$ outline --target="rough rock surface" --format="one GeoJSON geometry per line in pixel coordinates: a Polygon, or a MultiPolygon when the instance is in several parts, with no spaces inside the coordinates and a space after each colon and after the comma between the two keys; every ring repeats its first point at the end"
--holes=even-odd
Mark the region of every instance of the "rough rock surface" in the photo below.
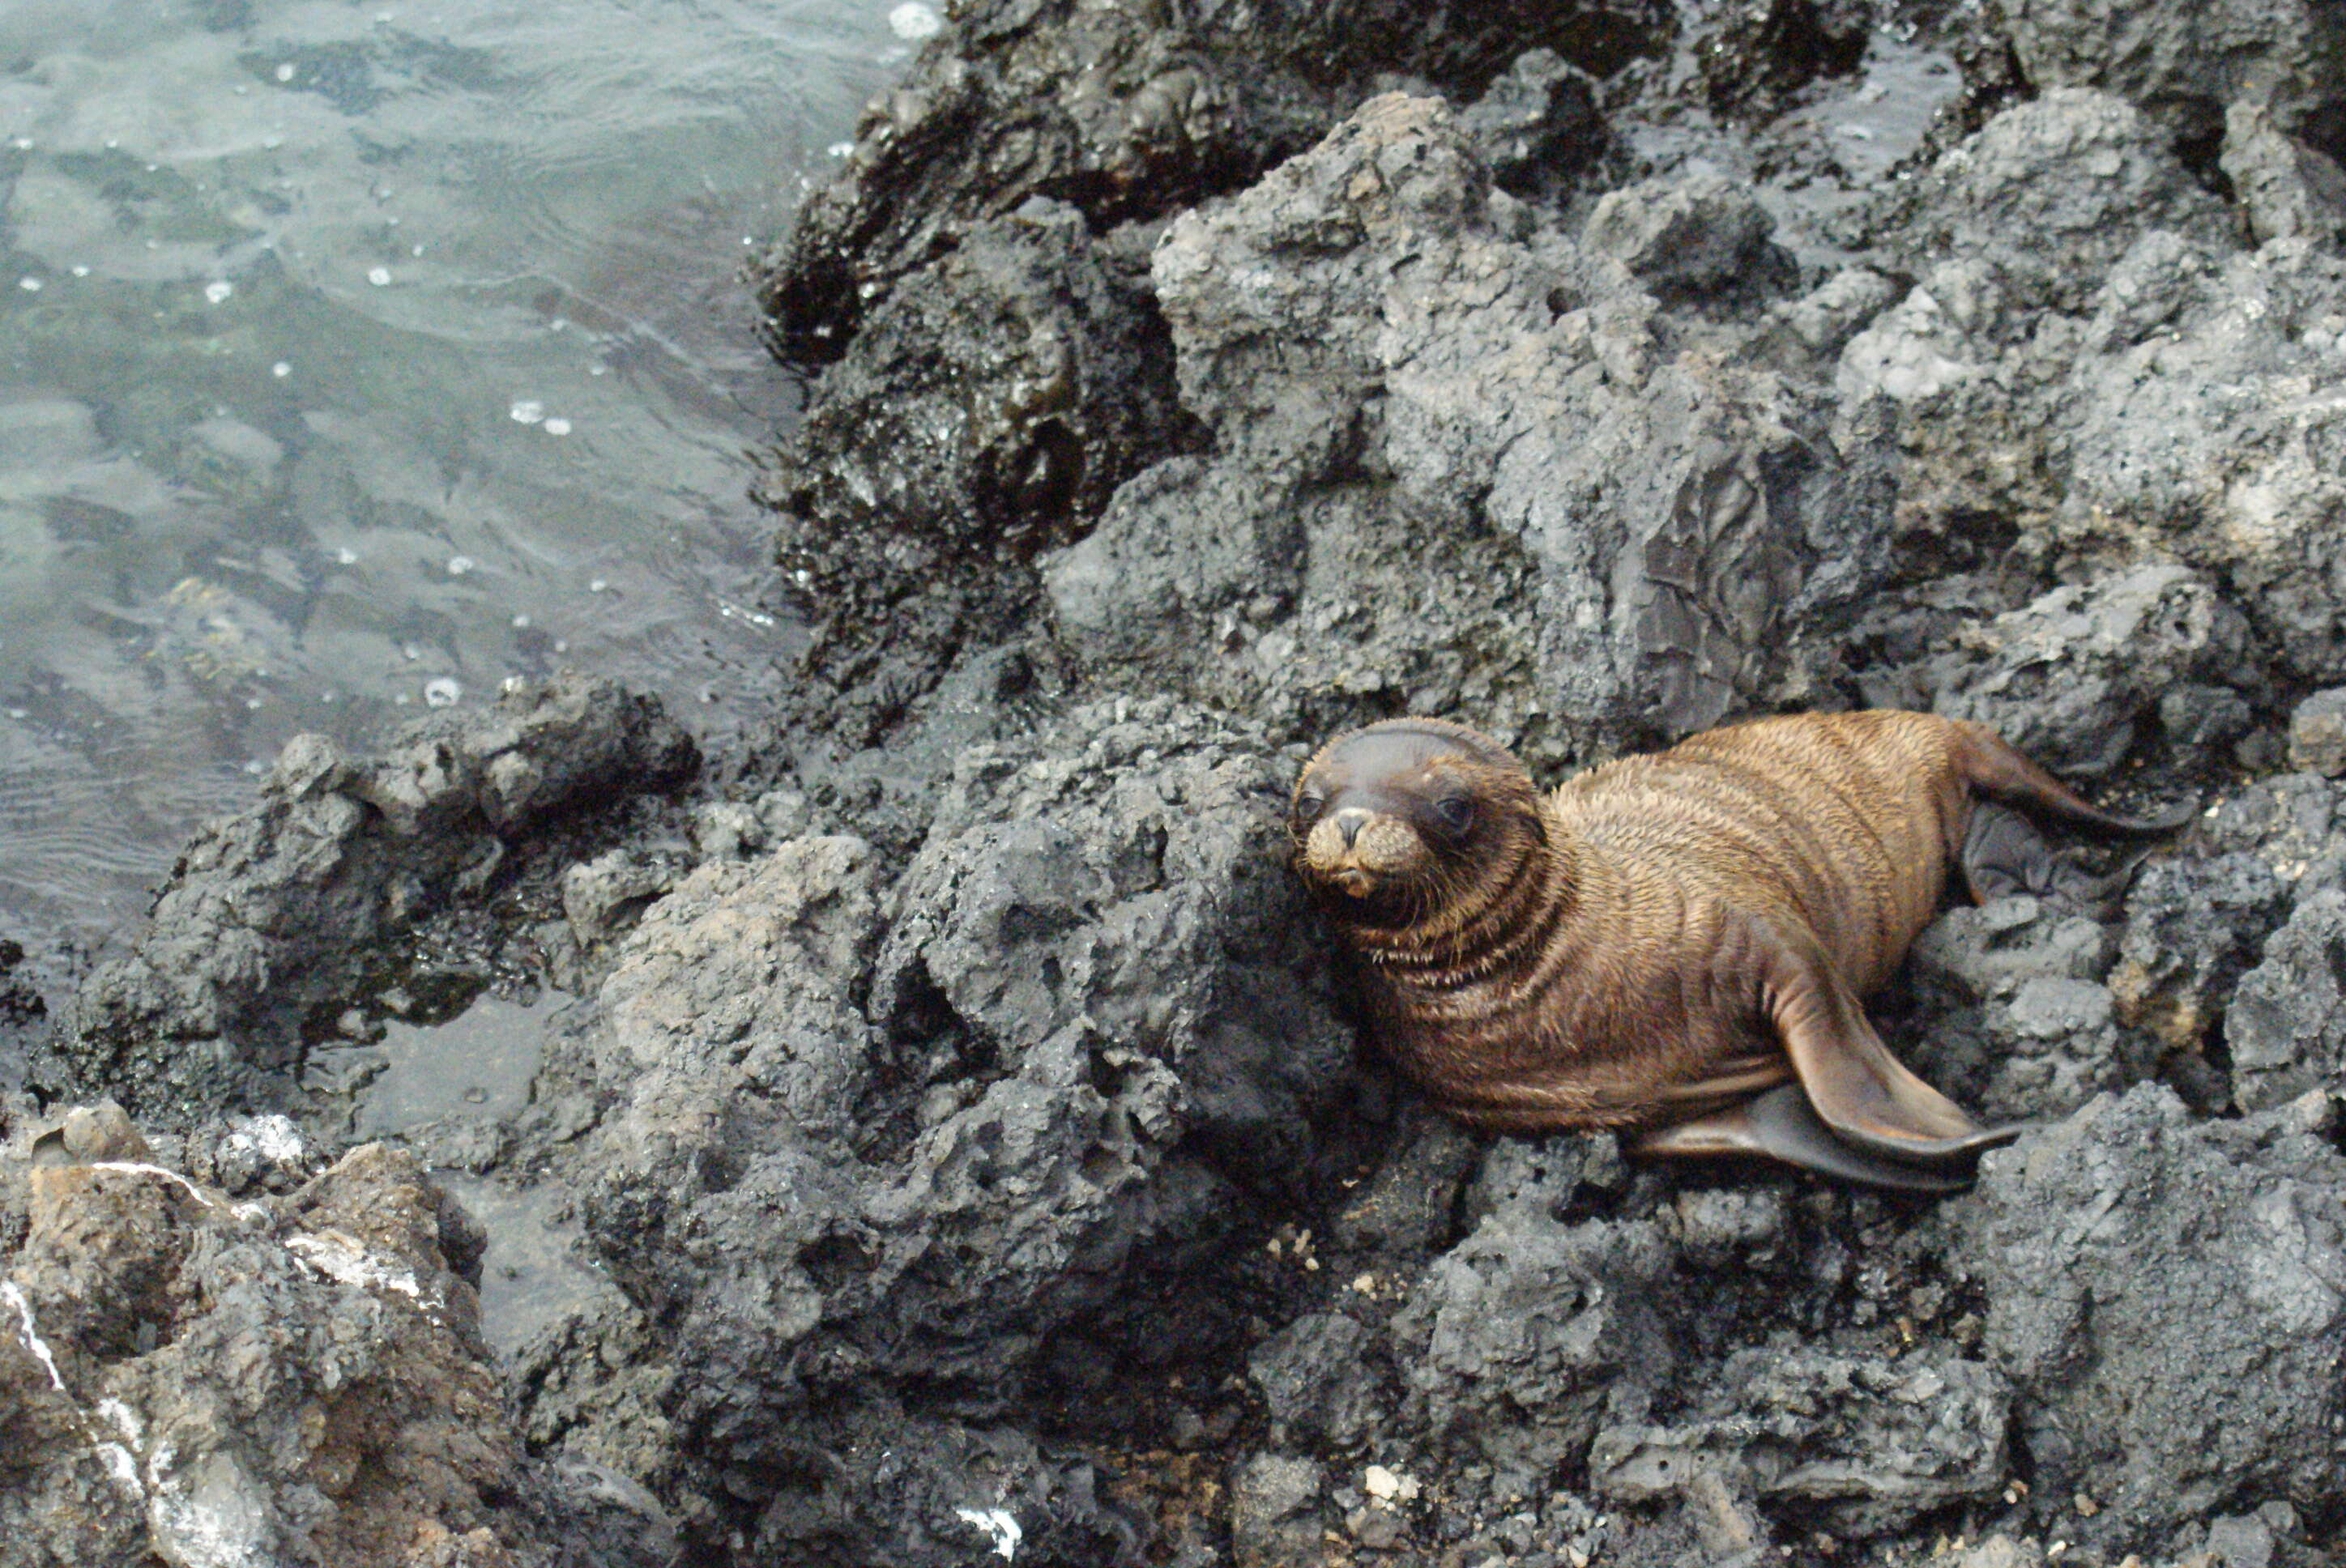
{"type": "Polygon", "coordinates": [[[663,1562],[662,1520],[609,1512],[582,1478],[530,1461],[505,1423],[500,1375],[478,1333],[479,1231],[409,1156],[372,1145],[356,1149],[282,1197],[241,1198],[131,1155],[144,1146],[112,1106],[129,1144],[98,1149],[107,1159],[26,1163],[21,1145],[5,1174],[5,1202],[23,1229],[1,1287],[0,1394],[10,1435],[0,1508],[8,1563],[76,1564],[129,1563],[437,1565],[663,1562]]]}
{"type": "Polygon", "coordinates": [[[2150,1085],[2106,1099],[1988,1159],[1977,1194],[1950,1207],[1953,1267],[1986,1293],[1986,1357],[2024,1393],[2016,1412],[2040,1488],[2062,1497],[2084,1493],[2102,1506],[2076,1526],[2082,1536],[2125,1542],[2149,1529],[2278,1499],[2307,1513],[2336,1509],[2346,1477],[2339,1463],[2341,1392],[2332,1370],[2346,1349],[2346,1166],[2331,1140],[2338,1106],[2324,1092],[2247,1121],[2192,1124],[2171,1094],[2150,1085]]]}
{"type": "MultiPolygon", "coordinates": [[[[346,1009],[367,1005],[397,979],[423,991],[436,976],[414,959],[413,933],[433,917],[484,903],[513,881],[532,841],[572,819],[682,782],[698,764],[694,742],[652,703],[605,681],[567,678],[508,692],[488,718],[423,729],[379,759],[355,764],[321,737],[305,737],[286,748],[253,809],[210,824],[182,854],[132,952],[101,966],[83,988],[61,1044],[62,1072],[84,1092],[115,1094],[138,1115],[172,1115],[283,1096],[286,1074],[346,1009]]],[[[489,977],[476,968],[437,974],[466,1001],[489,977]]]]}
{"type": "MultiPolygon", "coordinates": [[[[121,1095],[168,1167],[272,1217],[225,1224],[168,1178],[89,1171],[139,1132],[97,1107],[18,1144],[46,1166],[0,1169],[0,1244],[61,1375],[2,1330],[18,1498],[78,1498],[127,1553],[153,1539],[167,1472],[275,1534],[403,1528],[413,1560],[1093,1565],[1835,1563],[2312,1568],[2344,1547],[2336,1365],[2345,1347],[2346,827],[2332,697],[2346,677],[2346,263],[2333,16],[2291,0],[1888,8],[1827,0],[1731,6],[974,3],[958,8],[760,275],[778,343],[827,367],[763,484],[822,632],[761,742],[719,759],[690,804],[654,804],[689,755],[676,728],[615,691],[574,686],[369,764],[297,747],[252,811],[199,840],[133,949],[28,1026],[57,1034],[36,1085],[121,1095]],[[1983,812],[2017,875],[1930,930],[1873,1015],[1898,1054],[1982,1115],[2034,1125],[1959,1200],[1892,1198],[1763,1170],[1632,1166],[1610,1136],[1475,1139],[1385,1077],[1284,868],[1283,799],[1300,759],[1335,726],[1400,711],[1464,718],[1515,742],[1542,774],[1754,711],[1909,705],[1987,720],[2120,809],[2198,809],[2150,845],[2098,848],[1983,812]],[[594,1272],[515,1332],[501,1404],[474,1333],[291,1259],[297,1208],[371,1160],[389,1213],[449,1215],[394,1155],[352,1156],[353,1099],[319,1089],[321,1060],[536,985],[575,996],[507,1107],[404,1130],[409,1147],[571,1225],[594,1272]],[[234,1342],[282,1390],[124,1492],[90,1438],[117,1377],[155,1410],[223,1409],[245,1376],[182,1348],[234,1342]],[[326,1462],[347,1429],[417,1482],[380,1499],[326,1462]],[[90,1195],[69,1242],[33,1186],[72,1179],[90,1195]],[[345,1385],[379,1402],[316,1422],[345,1385]]],[[[362,1243],[464,1300],[476,1242],[454,1222],[362,1243]]]]}

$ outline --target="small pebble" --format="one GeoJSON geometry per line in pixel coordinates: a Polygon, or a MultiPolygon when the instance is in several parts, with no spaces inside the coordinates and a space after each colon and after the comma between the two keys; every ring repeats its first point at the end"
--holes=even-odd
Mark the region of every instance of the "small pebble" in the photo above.
{"type": "Polygon", "coordinates": [[[453,706],[462,698],[462,687],[454,678],[443,677],[428,682],[423,688],[423,698],[430,707],[444,708],[453,706]]]}

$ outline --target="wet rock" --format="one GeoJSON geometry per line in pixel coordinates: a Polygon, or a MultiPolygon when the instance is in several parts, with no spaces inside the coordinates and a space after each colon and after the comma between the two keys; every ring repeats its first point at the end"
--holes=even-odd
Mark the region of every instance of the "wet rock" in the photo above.
{"type": "Polygon", "coordinates": [[[1845,1354],[1821,1349],[1739,1351],[1705,1380],[1713,1386],[1701,1414],[1670,1424],[1608,1427],[1596,1436],[1589,1461],[1596,1494],[1625,1504],[1677,1494],[1704,1472],[1727,1473],[1763,1500],[1808,1502],[1832,1529],[1872,1534],[1896,1528],[1949,1502],[1984,1501],[2002,1490],[2007,1474],[2004,1439],[2012,1397],[2004,1378],[1986,1365],[1933,1348],[1897,1358],[1845,1354]]]}
{"type": "Polygon", "coordinates": [[[209,824],[183,854],[130,954],[100,966],[82,989],[54,1072],[84,1093],[110,1092],[138,1115],[184,1116],[191,1107],[280,1100],[311,1031],[353,1002],[370,999],[420,921],[451,906],[478,901],[509,867],[506,857],[561,820],[678,784],[698,765],[694,743],[651,702],[607,681],[571,677],[508,693],[492,713],[460,723],[424,726],[374,762],[352,762],[321,737],[290,742],[252,810],[209,824]]]}
{"type": "MultiPolygon", "coordinates": [[[[0,1288],[11,1312],[0,1345],[13,1443],[5,1512],[10,1561],[352,1563],[542,1563],[576,1547],[597,1506],[525,1457],[504,1423],[498,1377],[477,1329],[477,1235],[409,1157],[372,1146],[354,1151],[300,1190],[268,1205],[240,1205],[155,1165],[66,1166],[35,1172],[30,1228],[0,1288]]],[[[620,1542],[609,1562],[651,1563],[642,1547],[620,1542]]]]}
{"type": "Polygon", "coordinates": [[[1147,299],[1109,274],[1075,208],[1035,197],[1009,215],[973,227],[954,249],[872,310],[845,358],[822,377],[801,421],[773,456],[760,495],[782,516],[777,553],[819,626],[818,667],[833,684],[865,694],[829,716],[841,733],[869,739],[930,683],[964,638],[997,639],[1032,599],[1031,557],[1080,535],[1126,477],[1178,448],[1187,434],[1174,399],[1170,357],[1147,299]]]}
{"type": "MultiPolygon", "coordinates": [[[[1154,258],[1159,299],[1174,336],[1184,402],[1215,428],[1218,455],[1159,466],[1127,484],[1090,537],[1045,563],[1059,638],[1091,672],[1171,671],[1199,698],[1260,714],[1281,735],[1392,711],[1473,711],[1484,726],[1544,746],[1678,735],[1817,683],[1812,646],[1872,584],[1884,555],[1874,473],[1831,452],[1808,394],[1775,377],[1725,371],[1710,351],[1666,352],[1654,332],[1655,301],[1625,270],[1556,234],[1525,236],[1448,114],[1432,101],[1386,96],[1239,198],[1177,219],[1154,258]]],[[[1737,254],[1749,215],[1723,196],[1684,215],[1733,229],[1705,254],[1737,254]]]]}
{"type": "Polygon", "coordinates": [[[1038,194],[1078,205],[1091,229],[1157,218],[1242,186],[1320,137],[1384,74],[1419,75],[1472,102],[1518,56],[1541,49],[1599,77],[1663,46],[1676,27],[1671,11],[1648,0],[1535,0],[1500,6],[1369,0],[1208,9],[1199,13],[991,0],[957,12],[901,85],[871,106],[841,177],[810,195],[790,232],[759,265],[759,287],[778,346],[793,356],[829,361],[847,346],[867,308],[975,227],[1038,194]]]}
{"type": "Polygon", "coordinates": [[[2317,773],[2334,779],[2346,775],[2346,687],[2320,691],[2302,701],[2291,714],[2290,728],[2290,761],[2293,769],[2317,773]]]}
{"type": "Polygon", "coordinates": [[[2194,1123],[2167,1089],[2147,1085],[2108,1098],[1985,1159],[1977,1193],[1946,1208],[1953,1267],[1986,1295],[1985,1354],[2016,1390],[2015,1408],[2040,1493],[2059,1498],[2086,1492],[2101,1508],[2076,1526],[2083,1539],[2116,1547],[2156,1539],[2176,1524],[2249,1501],[2280,1498],[2306,1510],[2335,1506],[2341,1475],[2331,1454],[2340,1396],[2323,1370],[2346,1349],[2346,1165],[2320,1132],[2335,1116],[2327,1102],[2310,1101],[2237,1123],[2194,1123]]]}

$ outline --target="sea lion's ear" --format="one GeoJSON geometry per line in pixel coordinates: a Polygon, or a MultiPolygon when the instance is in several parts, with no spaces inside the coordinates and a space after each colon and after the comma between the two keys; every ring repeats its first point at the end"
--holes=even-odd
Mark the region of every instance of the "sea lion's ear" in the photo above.
{"type": "Polygon", "coordinates": [[[1857,999],[1822,954],[1781,944],[1771,956],[1767,993],[1770,1014],[1808,1103],[1834,1136],[1858,1149],[1903,1163],[1937,1166],[1966,1162],[1979,1151],[2012,1140],[2022,1127],[1984,1128],[1897,1060],[1872,1030],[1857,999]]]}
{"type": "Polygon", "coordinates": [[[1746,1156],[1766,1158],[1835,1178],[1891,1190],[1939,1194],[1959,1191],[1972,1183],[1972,1172],[1960,1165],[1912,1165],[1864,1151],[1838,1138],[1820,1117],[1799,1084],[1788,1084],[1722,1110],[1654,1130],[1636,1142],[1631,1152],[1645,1156],[1746,1156]]]}

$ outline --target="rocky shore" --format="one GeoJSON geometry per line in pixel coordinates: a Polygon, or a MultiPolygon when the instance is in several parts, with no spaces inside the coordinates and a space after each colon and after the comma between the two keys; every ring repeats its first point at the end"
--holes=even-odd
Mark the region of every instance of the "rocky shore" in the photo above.
{"type": "Polygon", "coordinates": [[[0,1030],[28,1063],[0,1166],[0,1563],[1442,1564],[1904,1563],[2312,1568],[2346,1543],[2346,32],[2336,8],[2300,0],[1995,5],[969,2],[868,117],[843,170],[754,270],[779,353],[821,370],[762,487],[815,637],[759,743],[711,757],[650,702],[580,676],[435,720],[373,759],[293,745],[249,810],[199,835],[137,931],[69,987],[0,943],[0,1030]],[[1461,718],[1513,743],[1543,777],[1755,712],[1905,705],[1986,721],[2104,800],[2199,810],[2146,856],[2054,845],[2001,898],[1944,915],[1875,1013],[1902,1057],[1975,1112],[2034,1125],[1951,1200],[1896,1198],[1765,1171],[1637,1166],[1605,1135],[1477,1139],[1430,1115],[1363,1050],[1342,979],[1284,862],[1284,798],[1309,748],[1341,726],[1404,712],[1461,718]],[[514,1091],[409,1116],[385,1108],[425,1043],[489,1016],[533,1032],[514,1091]],[[564,1286],[523,1302],[517,1208],[576,1243],[564,1286]]]}

